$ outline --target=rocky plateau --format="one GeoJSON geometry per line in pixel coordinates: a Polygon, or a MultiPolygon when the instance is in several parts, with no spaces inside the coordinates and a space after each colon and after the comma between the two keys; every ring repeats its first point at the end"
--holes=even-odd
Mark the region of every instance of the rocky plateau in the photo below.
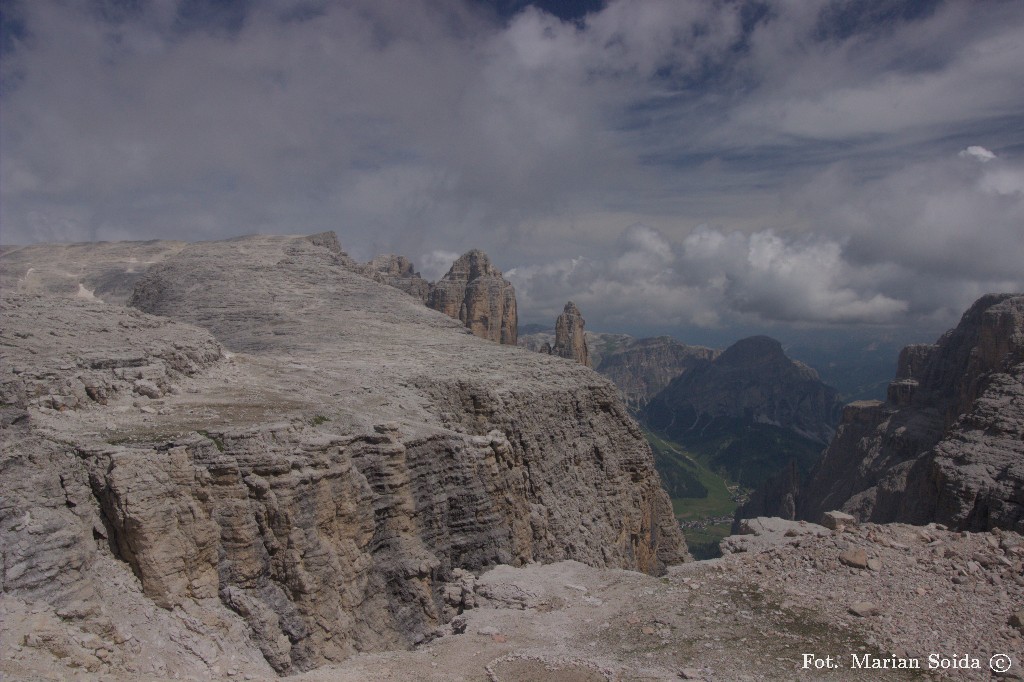
{"type": "Polygon", "coordinates": [[[292,674],[342,662],[357,652],[398,649],[428,642],[472,600],[471,577],[489,567],[573,560],[592,566],[660,573],[688,556],[647,446],[610,382],[581,366],[475,337],[461,323],[370,277],[347,258],[332,233],[310,237],[246,237],[222,242],[31,247],[4,250],[0,348],[2,423],[0,545],[2,549],[3,675],[9,678],[96,673],[132,679],[292,674]],[[96,295],[98,276],[116,296],[106,304],[96,295]],[[118,266],[133,283],[130,297],[116,275],[118,266]]]}
{"type": "Polygon", "coordinates": [[[480,338],[461,319],[432,310],[380,273],[410,280],[411,267],[395,260],[371,271],[344,255],[333,232],[309,237],[247,237],[222,242],[59,245],[5,248],[0,256],[0,675],[5,680],[274,680],[554,680],[564,682],[667,680],[1024,680],[1024,539],[1011,521],[1022,451],[1018,424],[1022,296],[986,297],[936,346],[906,350],[889,402],[849,407],[829,453],[847,448],[841,471],[871,482],[873,458],[916,433],[932,434],[905,471],[921,467],[936,492],[931,498],[906,474],[903,497],[921,496],[912,518],[879,525],[863,515],[865,495],[836,499],[836,507],[807,520],[741,518],[718,560],[690,562],[649,449],[611,382],[581,364],[480,338]],[[948,490],[970,493],[971,504],[937,504],[948,490]],[[917,663],[914,670],[864,668],[869,661],[917,663]]]}

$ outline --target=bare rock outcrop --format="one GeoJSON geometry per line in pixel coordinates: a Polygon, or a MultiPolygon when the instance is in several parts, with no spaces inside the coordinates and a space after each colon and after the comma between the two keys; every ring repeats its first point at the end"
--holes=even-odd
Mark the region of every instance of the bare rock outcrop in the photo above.
{"type": "Polygon", "coordinates": [[[74,297],[85,300],[99,300],[109,303],[124,304],[131,295],[135,284],[151,266],[173,255],[186,246],[186,242],[153,240],[139,241],[62,244],[39,244],[24,246],[5,247],[2,254],[3,267],[0,271],[0,290],[5,293],[48,294],[74,297]]]}
{"type": "Polygon", "coordinates": [[[419,272],[415,271],[413,264],[408,258],[398,255],[386,254],[377,256],[364,266],[368,276],[375,280],[406,292],[426,304],[430,295],[431,284],[426,280],[422,278],[419,272]]]}
{"type": "Polygon", "coordinates": [[[825,511],[838,508],[864,520],[879,522],[900,521],[915,523],[939,522],[955,528],[980,530],[998,527],[1024,531],[1024,298],[1019,293],[982,296],[963,316],[958,326],[944,335],[936,344],[910,346],[900,354],[897,377],[890,385],[886,401],[855,402],[845,407],[839,431],[799,494],[798,515],[814,521],[825,511]]]}
{"type": "Polygon", "coordinates": [[[471,250],[457,259],[444,277],[431,288],[427,302],[428,306],[462,322],[476,336],[509,345],[517,345],[518,319],[514,286],[502,277],[502,272],[492,265],[487,255],[480,250],[471,250]]]}
{"type": "Polygon", "coordinates": [[[554,345],[549,350],[550,354],[569,359],[589,367],[590,363],[589,355],[585,333],[585,321],[579,309],[573,302],[569,301],[565,306],[563,311],[556,320],[554,345]]]}
{"type": "Polygon", "coordinates": [[[343,660],[354,652],[401,648],[428,640],[452,617],[473,604],[470,573],[492,566],[573,559],[591,565],[660,573],[687,554],[645,441],[608,382],[580,366],[468,336],[461,324],[427,309],[411,297],[367,278],[325,239],[262,236],[189,245],[147,271],[131,299],[141,311],[54,295],[12,294],[3,300],[0,354],[4,416],[0,453],[0,536],[5,642],[20,642],[2,658],[30,678],[33,664],[66,665],[131,677],[182,674],[199,678],[298,672],[343,660]]]}

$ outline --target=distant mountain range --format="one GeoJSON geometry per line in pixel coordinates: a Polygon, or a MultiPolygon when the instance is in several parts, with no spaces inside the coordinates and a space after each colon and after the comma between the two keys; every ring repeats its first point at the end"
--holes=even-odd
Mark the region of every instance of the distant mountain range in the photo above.
{"type": "MultiPolygon", "coordinates": [[[[684,462],[677,456],[661,456],[669,450],[655,448],[656,465],[672,498],[702,497],[707,492],[695,473],[697,462],[723,477],[752,489],[792,465],[799,474],[809,472],[834,433],[842,407],[836,390],[822,382],[814,369],[787,356],[778,340],[763,335],[742,339],[724,351],[685,344],[669,337],[637,339],[626,334],[586,333],[592,367],[615,383],[629,406],[651,431],[681,446],[694,457],[694,462],[684,462]]],[[[553,331],[534,328],[521,332],[519,344],[539,350],[553,343],[553,331]]]]}
{"type": "MultiPolygon", "coordinates": [[[[667,336],[639,339],[626,334],[599,333],[587,331],[586,337],[591,367],[615,383],[627,404],[634,411],[640,411],[651,398],[664,388],[675,378],[694,366],[700,361],[712,359],[718,355],[719,351],[701,346],[688,345],[667,336]]],[[[520,329],[519,344],[536,351],[541,351],[545,344],[553,346],[555,342],[555,329],[541,325],[528,325],[520,329]]]]}
{"type": "Polygon", "coordinates": [[[701,360],[654,396],[642,411],[641,416],[648,427],[682,445],[700,457],[708,466],[747,486],[754,487],[795,461],[799,470],[809,470],[832,435],[839,416],[840,406],[836,390],[821,382],[815,370],[786,356],[779,342],[763,335],[738,341],[713,359],[701,360]]]}

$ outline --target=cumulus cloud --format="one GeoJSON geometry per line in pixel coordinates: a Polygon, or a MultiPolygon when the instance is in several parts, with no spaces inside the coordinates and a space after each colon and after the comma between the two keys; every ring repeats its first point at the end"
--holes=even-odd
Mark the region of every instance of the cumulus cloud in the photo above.
{"type": "Polygon", "coordinates": [[[995,154],[984,147],[976,145],[972,145],[960,151],[958,155],[962,158],[972,158],[982,163],[990,161],[997,158],[995,154]]]}
{"type": "Polygon", "coordinates": [[[528,5],[508,17],[469,0],[217,3],[189,0],[124,3],[5,2],[0,68],[0,241],[7,242],[139,238],[208,239],[245,233],[338,231],[345,249],[363,261],[382,251],[423,255],[417,265],[432,279],[444,274],[452,255],[480,247],[516,276],[525,314],[557,312],[569,296],[623,329],[634,319],[712,326],[743,319],[829,324],[949,317],[952,306],[986,287],[1020,285],[1023,171],[1015,159],[1024,143],[1024,4],[995,1],[982,12],[965,3],[859,3],[614,0],[570,22],[528,5]]]}
{"type": "Polygon", "coordinates": [[[701,226],[674,247],[658,232],[646,227],[632,227],[622,235],[622,253],[603,262],[585,258],[567,259],[510,271],[509,275],[534,309],[555,313],[558,300],[572,298],[587,311],[591,325],[607,325],[629,315],[645,326],[679,325],[705,327],[791,322],[825,324],[879,324],[891,322],[907,311],[909,303],[882,292],[874,275],[847,264],[841,243],[823,239],[785,238],[769,230],[747,234],[701,226]]]}

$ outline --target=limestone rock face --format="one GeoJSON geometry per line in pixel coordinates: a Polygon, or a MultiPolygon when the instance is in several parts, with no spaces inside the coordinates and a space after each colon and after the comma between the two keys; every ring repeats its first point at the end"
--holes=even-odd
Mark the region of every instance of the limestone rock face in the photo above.
{"type": "Polygon", "coordinates": [[[326,240],[262,236],[189,245],[148,270],[131,299],[140,310],[52,295],[12,294],[3,300],[0,350],[3,432],[0,443],[0,561],[5,615],[4,633],[86,669],[138,677],[178,673],[205,680],[233,670],[255,676],[302,671],[341,660],[354,652],[404,647],[424,641],[473,600],[465,596],[466,573],[493,566],[572,559],[589,564],[658,573],[687,556],[668,498],[660,486],[649,448],[608,381],[577,365],[482,340],[401,292],[368,279],[326,240]]]}
{"type": "Polygon", "coordinates": [[[0,271],[0,291],[7,293],[14,292],[47,294],[76,297],[85,300],[101,300],[108,303],[124,304],[130,296],[136,283],[153,264],[160,262],[184,248],[187,242],[155,240],[130,242],[61,244],[40,244],[16,247],[5,247],[2,255],[3,267],[0,271]]]}
{"type": "Polygon", "coordinates": [[[566,303],[563,312],[556,320],[555,335],[555,345],[550,349],[553,355],[573,360],[585,366],[590,366],[589,354],[585,334],[585,321],[577,306],[571,301],[566,303]]]}
{"type": "Polygon", "coordinates": [[[376,257],[365,265],[367,275],[375,280],[401,290],[420,300],[424,303],[428,301],[431,285],[416,272],[411,261],[405,257],[399,255],[385,254],[376,257]]]}
{"type": "Polygon", "coordinates": [[[941,337],[936,344],[909,346],[900,355],[897,377],[889,387],[887,400],[851,404],[845,408],[839,431],[799,495],[798,514],[810,520],[831,509],[840,509],[867,521],[939,522],[955,528],[976,530],[997,527],[1024,530],[1024,296],[1015,293],[983,296],[963,316],[958,326],[941,337]]]}
{"type": "Polygon", "coordinates": [[[427,302],[428,306],[462,322],[476,336],[508,345],[516,345],[518,320],[514,288],[491,263],[487,255],[480,250],[471,250],[458,258],[443,278],[432,286],[427,302]]]}

